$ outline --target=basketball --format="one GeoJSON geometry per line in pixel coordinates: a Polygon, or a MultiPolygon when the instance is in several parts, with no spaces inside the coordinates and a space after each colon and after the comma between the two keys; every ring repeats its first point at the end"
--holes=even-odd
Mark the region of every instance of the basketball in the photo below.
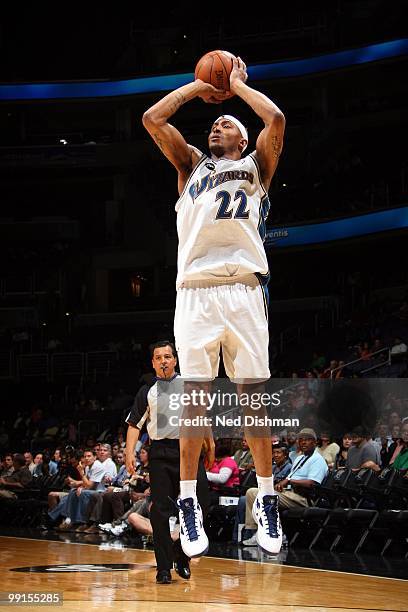
{"type": "Polygon", "coordinates": [[[229,79],[233,66],[234,55],[227,51],[220,50],[216,50],[207,53],[199,60],[195,68],[195,79],[200,79],[205,82],[209,83],[219,90],[228,91],[230,90],[230,84],[229,79]]]}

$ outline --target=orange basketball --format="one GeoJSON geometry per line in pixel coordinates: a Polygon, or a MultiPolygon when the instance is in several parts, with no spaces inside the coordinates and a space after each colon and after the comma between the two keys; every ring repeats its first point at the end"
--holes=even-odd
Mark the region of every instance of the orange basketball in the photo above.
{"type": "Polygon", "coordinates": [[[230,84],[229,79],[233,66],[233,60],[235,56],[227,51],[220,50],[216,50],[207,53],[199,60],[195,68],[195,79],[200,79],[205,82],[209,83],[219,90],[228,91],[230,90],[230,84]]]}

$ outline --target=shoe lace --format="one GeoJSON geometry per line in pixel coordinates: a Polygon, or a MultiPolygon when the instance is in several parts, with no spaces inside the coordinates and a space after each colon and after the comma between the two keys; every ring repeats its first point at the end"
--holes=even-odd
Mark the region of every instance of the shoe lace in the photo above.
{"type": "Polygon", "coordinates": [[[194,541],[198,539],[197,526],[198,519],[197,514],[194,507],[194,503],[192,497],[185,500],[179,499],[178,504],[179,510],[181,510],[183,515],[183,519],[188,535],[189,541],[194,541]]]}
{"type": "Polygon", "coordinates": [[[267,523],[267,531],[269,536],[275,538],[279,536],[278,530],[279,526],[279,519],[276,500],[272,497],[266,496],[263,499],[263,507],[264,513],[266,517],[267,523]]]}

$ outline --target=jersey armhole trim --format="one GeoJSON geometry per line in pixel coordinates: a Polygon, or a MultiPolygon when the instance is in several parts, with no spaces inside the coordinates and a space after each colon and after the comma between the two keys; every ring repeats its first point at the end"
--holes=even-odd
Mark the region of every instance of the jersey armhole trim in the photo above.
{"type": "Polygon", "coordinates": [[[207,159],[207,156],[204,152],[192,170],[186,182],[182,192],[181,193],[176,203],[175,208],[177,211],[178,204],[184,195],[192,177],[194,173],[205,159],[207,159]]]}
{"type": "Polygon", "coordinates": [[[259,181],[259,183],[265,195],[268,195],[268,192],[265,187],[262,181],[261,174],[260,170],[259,163],[256,158],[256,152],[252,153],[251,152],[248,156],[252,158],[256,167],[258,175],[259,181]]]}

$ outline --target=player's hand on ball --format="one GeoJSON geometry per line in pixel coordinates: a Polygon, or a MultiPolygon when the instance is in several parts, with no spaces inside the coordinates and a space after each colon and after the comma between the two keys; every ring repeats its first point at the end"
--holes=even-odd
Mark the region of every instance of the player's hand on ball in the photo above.
{"type": "Polygon", "coordinates": [[[231,97],[231,94],[222,90],[217,89],[210,84],[200,80],[201,79],[196,79],[196,82],[200,84],[200,91],[198,95],[204,102],[208,103],[219,104],[230,97],[231,97]]]}
{"type": "Polygon", "coordinates": [[[238,58],[233,59],[233,68],[230,75],[230,89],[232,93],[234,90],[234,86],[236,82],[240,81],[246,83],[248,76],[247,72],[246,65],[240,57],[236,57],[238,58]]]}

